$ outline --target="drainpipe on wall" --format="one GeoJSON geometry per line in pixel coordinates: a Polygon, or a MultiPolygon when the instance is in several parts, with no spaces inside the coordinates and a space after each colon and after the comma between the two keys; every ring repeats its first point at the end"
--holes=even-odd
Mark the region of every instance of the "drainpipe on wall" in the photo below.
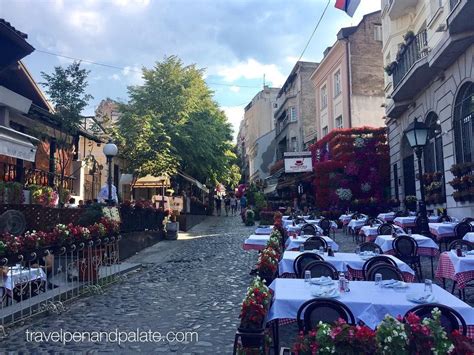
{"type": "Polygon", "coordinates": [[[348,39],[346,39],[346,56],[348,75],[348,82],[347,80],[348,86],[348,112],[349,128],[352,128],[351,106],[352,88],[351,64],[351,56],[350,43],[348,39]]]}

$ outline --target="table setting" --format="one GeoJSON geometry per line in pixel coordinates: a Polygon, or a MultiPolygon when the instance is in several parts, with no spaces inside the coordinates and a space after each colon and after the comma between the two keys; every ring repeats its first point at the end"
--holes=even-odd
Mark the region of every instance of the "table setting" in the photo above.
{"type": "MultiPolygon", "coordinates": [[[[429,256],[435,256],[439,255],[439,246],[431,238],[418,234],[413,234],[409,237],[411,237],[417,242],[418,246],[418,255],[429,256]]],[[[376,239],[375,238],[375,243],[380,246],[384,254],[395,254],[395,252],[392,245],[394,238],[392,235],[378,235],[376,239]]]]}
{"type": "Polygon", "coordinates": [[[302,279],[290,279],[278,278],[273,281],[270,287],[274,292],[273,304],[268,315],[268,321],[279,319],[281,323],[290,323],[295,321],[299,307],[306,301],[313,298],[327,296],[337,299],[348,307],[354,315],[357,321],[362,321],[373,330],[382,320],[387,313],[395,317],[404,314],[416,305],[436,302],[449,305],[463,315],[470,329],[471,335],[474,328],[474,309],[442,288],[432,283],[409,283],[397,284],[402,287],[395,287],[398,281],[388,280],[381,282],[353,281],[349,282],[349,291],[338,292],[336,285],[338,283],[334,281],[334,286],[325,285],[321,286],[309,283],[302,279]]]}
{"type": "Polygon", "coordinates": [[[377,218],[385,222],[393,222],[393,221],[395,217],[395,212],[389,212],[387,213],[382,213],[378,214],[377,218]]]}
{"type": "Polygon", "coordinates": [[[256,235],[270,235],[273,230],[273,226],[261,225],[257,227],[254,233],[256,235]]]}
{"type": "MultiPolygon", "coordinates": [[[[299,250],[301,245],[303,245],[306,240],[310,237],[312,237],[312,235],[301,235],[297,236],[291,236],[287,238],[285,245],[286,250],[299,250]]],[[[332,249],[332,250],[337,252],[339,250],[339,246],[334,240],[329,237],[325,236],[321,236],[332,249]]]]}
{"type": "Polygon", "coordinates": [[[2,285],[6,290],[11,291],[14,289],[15,285],[27,283],[33,281],[40,279],[46,281],[46,274],[42,268],[25,268],[20,265],[15,265],[17,266],[9,267],[7,275],[3,275],[1,287],[2,285]]]}
{"type": "MultiPolygon", "coordinates": [[[[394,218],[393,223],[403,228],[411,228],[416,227],[416,223],[415,222],[417,217],[415,216],[407,216],[405,217],[398,217],[394,218]]],[[[435,223],[439,220],[439,216],[433,215],[432,216],[428,216],[428,219],[429,223],[435,223]]]]}
{"type": "MultiPolygon", "coordinates": [[[[334,256],[330,256],[326,253],[322,253],[318,251],[310,251],[312,252],[316,252],[327,262],[331,264],[340,272],[346,273],[350,279],[362,278],[362,269],[365,262],[372,257],[377,256],[377,254],[371,254],[366,252],[358,254],[354,253],[342,253],[340,252],[334,253],[334,256]]],[[[288,278],[295,277],[293,266],[294,261],[302,252],[286,250],[284,253],[282,258],[279,263],[279,276],[288,278]]],[[[394,256],[387,255],[396,262],[397,266],[401,271],[406,281],[414,281],[415,273],[411,267],[394,256]]]]}
{"type": "Polygon", "coordinates": [[[465,249],[461,251],[461,256],[458,256],[457,251],[453,250],[447,251],[440,254],[438,265],[436,272],[436,277],[444,279],[450,279],[456,281],[458,289],[462,289],[465,288],[466,284],[472,280],[474,280],[474,251],[469,251],[465,249]]]}
{"type": "Polygon", "coordinates": [[[266,246],[270,238],[270,235],[261,235],[253,234],[246,238],[243,245],[243,249],[246,250],[263,250],[266,246]]]}

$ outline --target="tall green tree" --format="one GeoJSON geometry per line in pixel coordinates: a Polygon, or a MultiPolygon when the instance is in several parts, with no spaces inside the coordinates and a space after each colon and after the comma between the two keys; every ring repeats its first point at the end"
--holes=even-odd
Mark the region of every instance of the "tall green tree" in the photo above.
{"type": "Polygon", "coordinates": [[[144,85],[129,87],[130,101],[121,107],[122,114],[119,121],[119,132],[122,138],[124,156],[134,160],[130,168],[139,175],[158,174],[165,172],[172,173],[179,169],[201,181],[213,184],[219,181],[232,181],[236,177],[229,172],[236,158],[231,145],[231,128],[224,113],[212,98],[213,93],[207,86],[203,78],[203,72],[194,65],[185,66],[177,56],[171,56],[158,63],[151,69],[143,69],[144,85]]]}
{"type": "Polygon", "coordinates": [[[72,161],[73,145],[73,138],[77,136],[79,128],[82,122],[82,118],[81,114],[83,110],[87,105],[89,100],[93,98],[86,90],[88,85],[87,80],[89,72],[85,69],[81,68],[80,63],[76,61],[66,67],[56,66],[51,74],[41,72],[41,75],[45,82],[39,83],[44,87],[47,94],[54,107],[54,112],[53,114],[59,129],[55,131],[56,150],[55,163],[59,169],[60,173],[60,182],[58,186],[60,199],[63,203],[63,192],[66,170],[70,165],[72,161]]]}

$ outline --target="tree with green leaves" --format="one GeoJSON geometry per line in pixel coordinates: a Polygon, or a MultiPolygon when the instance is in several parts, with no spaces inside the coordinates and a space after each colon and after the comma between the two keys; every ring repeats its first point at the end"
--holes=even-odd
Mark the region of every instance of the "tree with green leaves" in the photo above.
{"type": "MultiPolygon", "coordinates": [[[[41,83],[54,107],[54,117],[57,123],[58,128],[54,133],[54,138],[56,146],[56,151],[55,164],[60,170],[59,197],[65,196],[63,193],[66,170],[72,162],[73,152],[73,138],[76,137],[83,118],[81,114],[84,109],[87,105],[92,96],[86,93],[87,84],[87,79],[89,71],[80,67],[80,62],[75,62],[66,67],[56,66],[51,74],[41,72],[42,78],[46,81],[41,83]]],[[[66,201],[60,200],[61,204],[66,201]]]]}
{"type": "Polygon", "coordinates": [[[224,113],[212,98],[213,93],[208,87],[203,78],[203,71],[194,65],[185,66],[177,56],[170,56],[157,63],[150,69],[143,68],[144,85],[128,87],[130,101],[120,107],[121,112],[118,128],[121,139],[121,149],[123,156],[131,161],[130,172],[143,176],[147,174],[158,175],[165,173],[172,174],[180,170],[207,184],[214,185],[219,181],[233,185],[238,175],[237,166],[231,167],[237,160],[231,141],[231,128],[224,113]]]}

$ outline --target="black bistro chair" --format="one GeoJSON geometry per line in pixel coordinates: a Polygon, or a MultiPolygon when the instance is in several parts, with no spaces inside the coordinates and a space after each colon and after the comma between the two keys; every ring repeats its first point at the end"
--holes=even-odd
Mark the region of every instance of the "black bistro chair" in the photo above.
{"type": "Polygon", "coordinates": [[[315,278],[325,276],[332,278],[333,280],[337,280],[338,278],[338,272],[336,268],[331,264],[325,261],[313,261],[305,266],[302,270],[301,274],[304,278],[305,271],[309,270],[311,274],[311,278],[315,278]]]}
{"type": "Polygon", "coordinates": [[[378,235],[392,235],[393,231],[394,230],[392,225],[388,223],[384,223],[380,225],[377,230],[378,235]]]}
{"type": "Polygon", "coordinates": [[[293,263],[293,269],[295,274],[297,278],[303,278],[302,271],[308,264],[314,261],[324,261],[324,260],[320,255],[310,252],[305,252],[307,253],[302,253],[296,257],[293,263]]]}
{"type": "Polygon", "coordinates": [[[301,235],[314,235],[312,236],[318,235],[318,232],[315,226],[311,224],[307,223],[301,229],[301,235]]]}
{"type": "Polygon", "coordinates": [[[461,222],[465,222],[469,223],[474,222],[474,218],[470,217],[467,217],[463,218],[461,222]]]}
{"type": "Polygon", "coordinates": [[[341,318],[351,325],[355,324],[355,317],[348,307],[344,304],[334,299],[321,298],[319,299],[314,299],[307,301],[301,305],[297,313],[297,321],[299,330],[306,333],[316,328],[319,322],[330,323],[334,323],[341,318]]]}
{"type": "Polygon", "coordinates": [[[446,215],[441,215],[438,219],[438,223],[447,222],[452,222],[452,220],[450,216],[446,215]]]}
{"type": "Polygon", "coordinates": [[[362,269],[363,277],[365,279],[366,279],[368,275],[367,274],[369,269],[378,264],[387,264],[392,266],[397,267],[396,263],[393,259],[389,257],[384,255],[379,255],[381,256],[376,256],[369,259],[365,262],[362,269]]]}
{"type": "Polygon", "coordinates": [[[391,265],[381,263],[373,266],[368,270],[367,275],[366,281],[374,281],[375,279],[375,275],[377,274],[381,274],[382,276],[382,280],[392,280],[404,281],[403,275],[401,271],[398,268],[391,265]]]}
{"type": "Polygon", "coordinates": [[[381,247],[375,243],[373,242],[363,242],[365,243],[361,243],[359,246],[361,252],[369,251],[374,252],[378,251],[379,255],[383,253],[381,247]]]}
{"type": "MultiPolygon", "coordinates": [[[[415,239],[407,235],[401,235],[392,240],[392,247],[395,252],[395,256],[409,265],[414,269],[416,274],[419,281],[423,280],[423,277],[421,264],[420,257],[418,254],[418,244],[415,239]]],[[[433,264],[432,266],[432,274],[433,272],[433,264]]]]}
{"type": "Polygon", "coordinates": [[[468,222],[461,222],[457,224],[454,229],[456,239],[462,239],[467,233],[472,232],[473,229],[471,224],[468,222]]]}
{"type": "Polygon", "coordinates": [[[335,238],[335,234],[334,232],[332,236],[331,233],[332,221],[326,218],[322,218],[319,223],[319,227],[323,230],[323,235],[335,238]]]}
{"type": "Polygon", "coordinates": [[[303,244],[304,248],[304,250],[319,250],[320,247],[323,247],[326,252],[328,247],[326,240],[323,238],[319,236],[312,236],[307,239],[303,244]]]}
{"type": "Polygon", "coordinates": [[[445,331],[449,334],[454,330],[459,330],[465,337],[467,334],[467,326],[465,321],[463,317],[455,310],[450,307],[440,304],[434,303],[417,306],[411,309],[405,314],[404,319],[406,319],[409,314],[413,313],[422,319],[427,318],[431,318],[432,314],[431,313],[434,308],[438,308],[441,313],[441,324],[445,331]]]}

